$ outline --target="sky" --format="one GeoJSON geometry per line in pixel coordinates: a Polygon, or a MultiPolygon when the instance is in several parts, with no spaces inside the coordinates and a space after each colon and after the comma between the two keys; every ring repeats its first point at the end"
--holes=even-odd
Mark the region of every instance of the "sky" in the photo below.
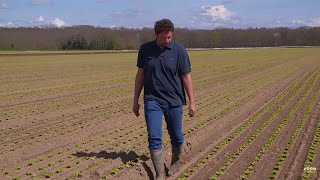
{"type": "Polygon", "coordinates": [[[320,0],[163,0],[159,1],[153,0],[0,0],[0,27],[44,27],[49,26],[60,27],[80,25],[89,25],[103,27],[119,27],[134,28],[153,27],[155,21],[165,18],[171,19],[176,27],[195,29],[234,28],[288,27],[292,28],[304,26],[316,27],[320,27],[320,0]]]}

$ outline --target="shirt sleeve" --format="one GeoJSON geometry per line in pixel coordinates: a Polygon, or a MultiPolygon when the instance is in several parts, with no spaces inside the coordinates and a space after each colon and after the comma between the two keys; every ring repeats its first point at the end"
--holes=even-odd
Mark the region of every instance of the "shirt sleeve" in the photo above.
{"type": "Polygon", "coordinates": [[[179,67],[179,74],[183,74],[191,72],[191,65],[189,57],[187,52],[185,48],[182,47],[180,52],[179,67]]]}
{"type": "Polygon", "coordinates": [[[140,68],[144,68],[144,61],[145,57],[144,59],[144,54],[142,46],[141,46],[138,53],[137,62],[137,67],[140,68]]]}

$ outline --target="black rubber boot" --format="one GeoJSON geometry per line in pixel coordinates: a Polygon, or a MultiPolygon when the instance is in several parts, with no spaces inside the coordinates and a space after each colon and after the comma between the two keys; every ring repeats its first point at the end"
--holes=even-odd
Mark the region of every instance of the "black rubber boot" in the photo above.
{"type": "Polygon", "coordinates": [[[182,158],[181,154],[182,154],[183,147],[182,145],[179,147],[172,146],[172,154],[171,165],[168,172],[168,176],[170,176],[174,174],[180,167],[182,162],[182,158]]]}
{"type": "Polygon", "coordinates": [[[162,156],[162,151],[160,148],[159,150],[151,149],[150,151],[151,157],[154,167],[156,174],[156,180],[164,180],[165,176],[165,171],[164,162],[162,156]]]}

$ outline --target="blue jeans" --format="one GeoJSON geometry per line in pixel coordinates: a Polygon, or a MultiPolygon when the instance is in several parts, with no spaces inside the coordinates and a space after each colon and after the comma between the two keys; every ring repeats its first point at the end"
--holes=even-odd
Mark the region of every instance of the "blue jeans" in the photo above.
{"type": "Polygon", "coordinates": [[[170,106],[161,104],[154,100],[145,100],[144,105],[145,117],[147,126],[148,134],[149,149],[162,149],[162,115],[164,115],[167,126],[168,133],[169,133],[172,145],[178,147],[183,143],[182,122],[182,118],[183,110],[182,106],[170,106]]]}

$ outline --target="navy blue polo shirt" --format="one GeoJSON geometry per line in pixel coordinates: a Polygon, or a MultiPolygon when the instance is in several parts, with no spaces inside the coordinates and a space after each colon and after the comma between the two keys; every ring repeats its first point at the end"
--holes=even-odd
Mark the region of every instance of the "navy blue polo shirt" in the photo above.
{"type": "Polygon", "coordinates": [[[189,58],[186,49],[180,45],[174,42],[172,42],[166,47],[162,49],[157,45],[156,40],[143,44],[140,48],[138,55],[137,63],[137,67],[144,69],[144,100],[156,100],[162,104],[166,104],[172,106],[178,106],[185,105],[186,101],[185,92],[181,76],[182,74],[191,72],[191,66],[189,58]]]}

